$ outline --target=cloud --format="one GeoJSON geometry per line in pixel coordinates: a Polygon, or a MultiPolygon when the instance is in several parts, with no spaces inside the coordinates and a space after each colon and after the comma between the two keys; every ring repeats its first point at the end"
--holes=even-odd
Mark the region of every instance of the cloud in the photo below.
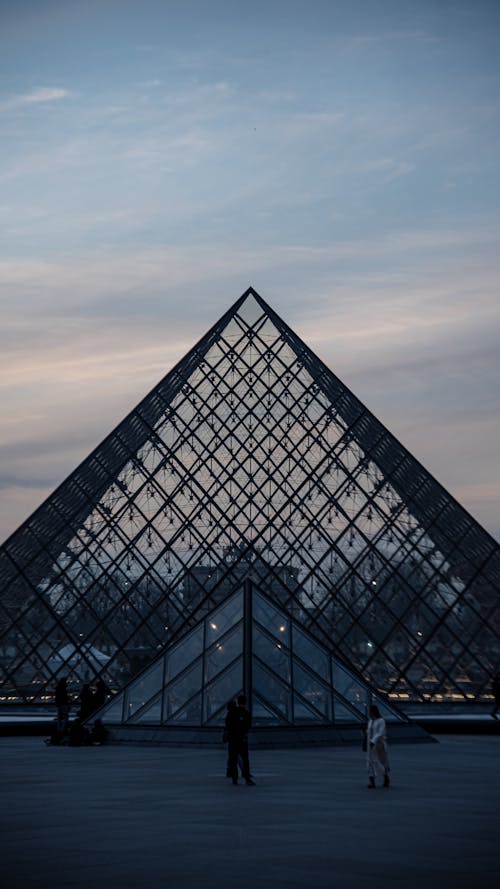
{"type": "Polygon", "coordinates": [[[62,100],[72,95],[68,90],[61,88],[38,87],[30,93],[17,95],[12,97],[0,104],[0,111],[6,111],[21,107],[62,100]]]}

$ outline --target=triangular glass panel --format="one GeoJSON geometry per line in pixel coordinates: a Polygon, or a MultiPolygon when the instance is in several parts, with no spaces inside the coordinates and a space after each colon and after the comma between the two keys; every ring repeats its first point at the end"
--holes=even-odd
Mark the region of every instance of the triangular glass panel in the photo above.
{"type": "Polygon", "coordinates": [[[329,720],[324,720],[317,711],[309,707],[305,703],[298,695],[294,695],[293,703],[294,709],[294,724],[314,724],[318,725],[323,724],[329,720]]]}
{"type": "Polygon", "coordinates": [[[131,685],[127,691],[125,697],[125,706],[126,718],[129,719],[155,695],[158,693],[163,686],[164,660],[163,658],[156,663],[141,676],[139,680],[131,685]]]}
{"type": "Polygon", "coordinates": [[[165,719],[165,724],[170,725],[174,725],[197,726],[201,724],[202,706],[202,698],[200,693],[191,698],[187,704],[176,711],[172,715],[165,719]]]}
{"type": "Polygon", "coordinates": [[[332,721],[332,692],[331,687],[320,681],[314,674],[303,668],[294,660],[293,671],[293,684],[294,688],[308,704],[316,710],[318,714],[318,718],[322,718],[326,722],[332,721]]]}
{"type": "Polygon", "coordinates": [[[292,722],[291,698],[291,690],[289,686],[282,682],[259,662],[255,660],[253,666],[253,687],[260,698],[270,704],[273,710],[280,714],[287,722],[292,722]]]}
{"type": "Polygon", "coordinates": [[[199,626],[170,649],[166,656],[166,681],[171,681],[178,675],[202,653],[203,647],[203,626],[201,623],[199,626]]]}
{"type": "Polygon", "coordinates": [[[243,644],[242,624],[240,625],[223,637],[206,651],[205,656],[205,683],[209,683],[237,657],[241,655],[243,644]]]}
{"type": "Polygon", "coordinates": [[[154,725],[161,723],[162,711],[162,698],[160,696],[148,707],[136,714],[132,720],[133,723],[146,723],[154,725]]]}
{"type": "Polygon", "coordinates": [[[350,723],[358,721],[362,724],[366,724],[366,717],[363,717],[360,713],[355,710],[350,708],[339,700],[334,700],[334,719],[335,723],[350,723]]]}
{"type": "Polygon", "coordinates": [[[330,659],[327,651],[323,648],[314,642],[312,638],[304,633],[298,626],[293,625],[293,646],[294,656],[298,657],[327,682],[330,683],[331,679],[330,674],[330,659]]]}
{"type": "Polygon", "coordinates": [[[123,713],[124,695],[123,693],[119,693],[103,708],[98,713],[99,718],[109,724],[119,724],[123,722],[123,713]]]}
{"type": "Polygon", "coordinates": [[[268,600],[257,594],[254,596],[253,611],[254,619],[263,625],[268,632],[273,635],[282,643],[288,646],[290,644],[289,639],[289,620],[283,612],[272,606],[268,600]]]}
{"type": "Polygon", "coordinates": [[[268,705],[261,700],[257,693],[254,693],[253,698],[253,708],[252,712],[253,720],[253,725],[256,727],[261,726],[286,725],[287,723],[283,718],[268,705]]]}
{"type": "Polygon", "coordinates": [[[242,593],[240,591],[219,609],[213,613],[205,621],[206,644],[209,645],[215,642],[243,617],[242,593]]]}
{"type": "Polygon", "coordinates": [[[369,706],[371,697],[369,688],[357,678],[354,674],[341,664],[336,658],[332,658],[332,672],[334,689],[336,694],[340,694],[350,705],[367,719],[369,706]]]}
{"type": "Polygon", "coordinates": [[[257,625],[254,624],[253,631],[253,653],[256,655],[276,673],[277,673],[284,682],[291,683],[291,661],[289,652],[282,643],[271,639],[262,632],[257,625]]]}
{"type": "Polygon", "coordinates": [[[178,678],[174,680],[166,686],[164,691],[165,709],[166,718],[169,719],[171,714],[175,714],[177,710],[183,707],[186,701],[191,699],[198,691],[202,685],[202,659],[200,658],[196,663],[187,670],[178,678]]]}
{"type": "Polygon", "coordinates": [[[241,657],[224,672],[220,674],[216,680],[205,687],[203,693],[203,722],[209,722],[213,723],[214,714],[219,714],[219,724],[223,724],[226,714],[223,709],[229,700],[234,700],[242,686],[243,680],[243,671],[242,658],[241,657]]]}

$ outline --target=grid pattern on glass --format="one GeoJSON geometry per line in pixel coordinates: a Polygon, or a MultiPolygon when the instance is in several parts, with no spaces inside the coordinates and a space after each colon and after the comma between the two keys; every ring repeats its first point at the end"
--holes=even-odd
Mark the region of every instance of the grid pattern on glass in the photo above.
{"type": "Polygon", "coordinates": [[[113,692],[123,687],[156,657],[158,652],[184,634],[251,575],[261,588],[314,636],[340,652],[372,684],[398,701],[488,700],[491,678],[500,663],[499,546],[438,484],[252,289],[248,290],[183,359],[0,549],[0,700],[52,701],[56,678],[65,673],[75,697],[84,681],[101,674],[113,692]]]}

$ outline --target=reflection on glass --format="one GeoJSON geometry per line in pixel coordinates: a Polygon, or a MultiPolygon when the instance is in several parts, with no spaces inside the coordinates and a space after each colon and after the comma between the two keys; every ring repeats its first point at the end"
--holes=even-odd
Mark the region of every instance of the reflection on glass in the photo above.
{"type": "Polygon", "coordinates": [[[278,674],[284,681],[289,683],[291,679],[290,672],[290,657],[288,652],[280,642],[274,641],[265,636],[255,624],[253,630],[253,652],[269,667],[278,674]]]}
{"type": "Polygon", "coordinates": [[[206,629],[206,644],[209,645],[221,636],[243,617],[243,603],[242,592],[239,592],[206,619],[205,623],[206,629]]]}
{"type": "Polygon", "coordinates": [[[101,715],[102,720],[106,723],[116,724],[122,722],[123,702],[124,695],[121,693],[116,696],[117,699],[109,703],[101,715]]]}
{"type": "Polygon", "coordinates": [[[205,659],[205,681],[210,681],[219,673],[236,657],[241,654],[242,648],[242,623],[237,629],[217,642],[206,652],[205,659]]]}
{"type": "Polygon", "coordinates": [[[266,630],[278,639],[282,643],[289,646],[289,622],[282,612],[274,608],[271,604],[255,593],[253,601],[253,610],[254,618],[266,628],[266,630]]]}

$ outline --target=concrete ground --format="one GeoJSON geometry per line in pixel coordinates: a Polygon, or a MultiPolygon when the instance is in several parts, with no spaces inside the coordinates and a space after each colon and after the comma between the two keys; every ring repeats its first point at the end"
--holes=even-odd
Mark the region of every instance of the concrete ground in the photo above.
{"type": "Polygon", "coordinates": [[[367,790],[362,749],[349,747],[308,750],[258,750],[250,757],[257,787],[233,786],[225,776],[225,750],[151,747],[49,748],[38,738],[3,738],[0,749],[0,883],[4,889],[195,889],[379,889],[496,889],[500,884],[499,737],[441,736],[439,743],[396,745],[392,749],[392,788],[367,790]]]}

